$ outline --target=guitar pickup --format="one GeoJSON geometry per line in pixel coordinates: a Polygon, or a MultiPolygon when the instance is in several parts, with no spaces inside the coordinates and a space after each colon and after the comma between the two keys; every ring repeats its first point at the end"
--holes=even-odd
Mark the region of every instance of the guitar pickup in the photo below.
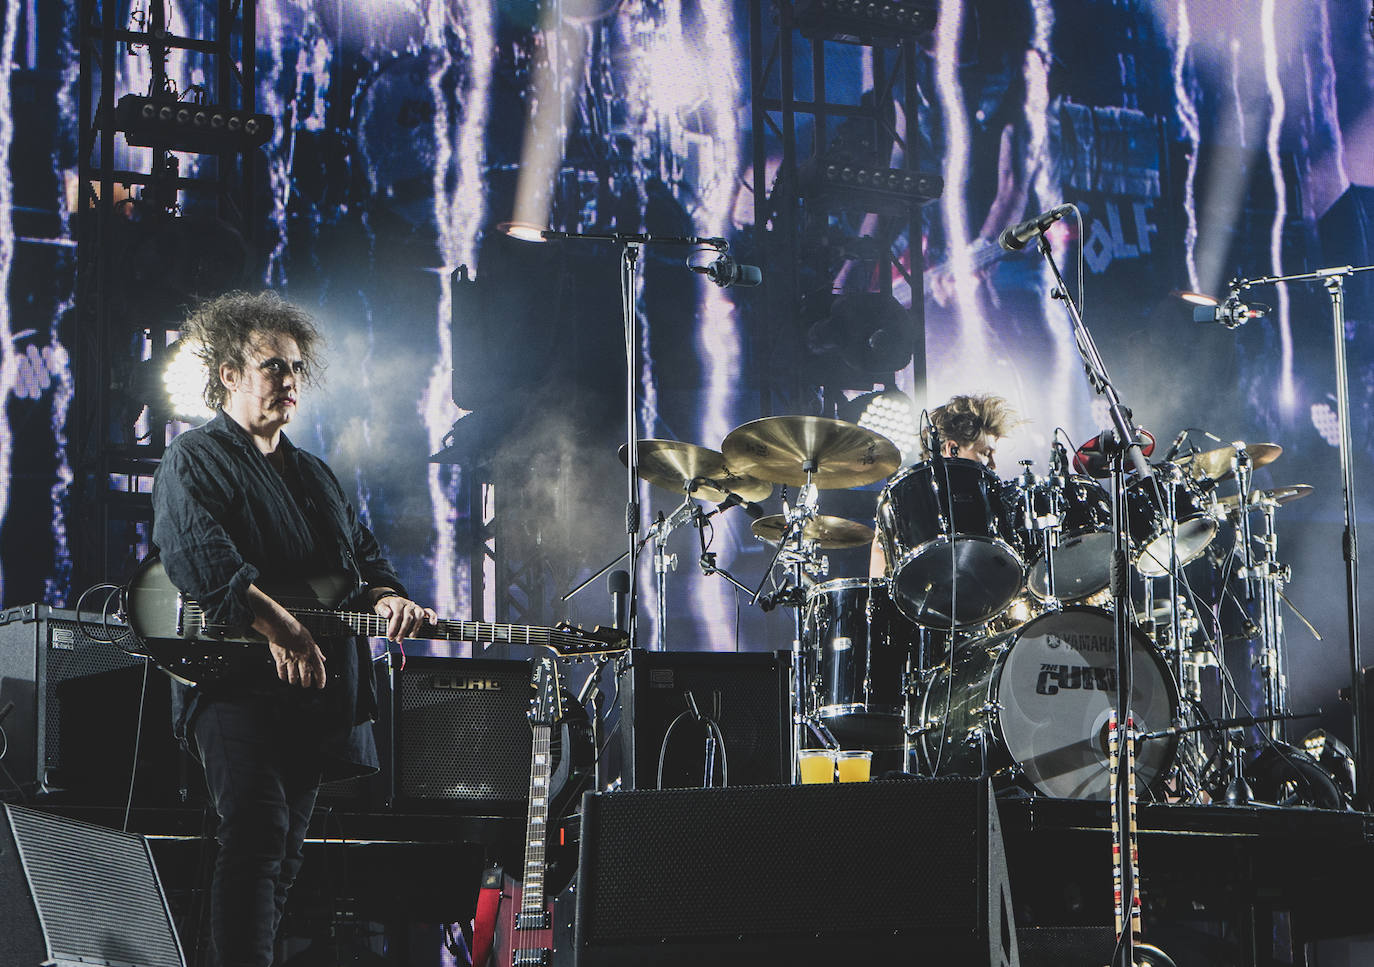
{"type": "Polygon", "coordinates": [[[536,950],[518,950],[514,952],[513,963],[514,967],[548,967],[551,963],[550,951],[546,949],[538,949],[536,950]]]}
{"type": "Polygon", "coordinates": [[[515,930],[539,930],[551,928],[551,921],[549,911],[545,909],[539,911],[518,913],[515,930]]]}

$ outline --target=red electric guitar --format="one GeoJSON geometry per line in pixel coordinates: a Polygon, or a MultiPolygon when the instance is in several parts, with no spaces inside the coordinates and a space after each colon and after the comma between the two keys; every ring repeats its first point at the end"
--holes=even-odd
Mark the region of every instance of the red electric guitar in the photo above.
{"type": "MultiPolygon", "coordinates": [[[[550,820],[558,822],[560,810],[551,810],[553,766],[552,740],[555,727],[565,718],[556,662],[551,655],[536,660],[533,681],[535,694],[529,714],[533,734],[531,775],[522,879],[519,883],[506,876],[498,911],[491,960],[494,967],[543,967],[552,963],[554,906],[547,888],[552,873],[550,855],[559,844],[550,840],[550,820]]],[[[562,758],[567,761],[572,750],[566,747],[568,730],[564,728],[562,758]]]]}

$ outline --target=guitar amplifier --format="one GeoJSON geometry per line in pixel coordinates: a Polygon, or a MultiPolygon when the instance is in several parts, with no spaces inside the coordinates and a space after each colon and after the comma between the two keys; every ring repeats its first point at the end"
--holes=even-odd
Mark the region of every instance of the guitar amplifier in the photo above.
{"type": "Polygon", "coordinates": [[[620,676],[622,789],[658,789],[660,765],[662,761],[662,788],[703,786],[706,728],[691,715],[687,697],[691,696],[698,712],[713,719],[719,727],[722,747],[714,752],[713,783],[721,786],[722,768],[728,768],[728,785],[757,785],[787,783],[790,779],[789,701],[788,697],[789,653],[655,652],[635,649],[620,676]]]}
{"type": "Polygon", "coordinates": [[[145,805],[151,796],[166,805],[179,795],[182,754],[171,734],[169,681],[158,671],[145,667],[143,659],[128,654],[115,643],[129,634],[123,624],[95,619],[88,613],[82,623],[74,611],[33,604],[0,611],[0,711],[13,705],[0,724],[7,746],[0,760],[0,799],[23,800],[41,792],[65,791],[71,799],[94,804],[122,804],[127,796],[135,747],[139,750],[137,802],[145,805]]]}
{"type": "Polygon", "coordinates": [[[415,656],[408,658],[404,670],[394,670],[394,694],[390,696],[391,754],[382,753],[395,766],[388,781],[394,791],[393,805],[399,810],[417,806],[501,816],[525,816],[531,771],[532,733],[529,717],[532,665],[529,661],[415,656]]]}

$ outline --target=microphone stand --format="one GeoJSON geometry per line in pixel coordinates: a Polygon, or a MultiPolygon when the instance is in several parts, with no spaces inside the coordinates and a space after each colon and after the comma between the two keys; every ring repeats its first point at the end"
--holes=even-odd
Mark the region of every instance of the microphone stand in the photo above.
{"type": "MultiPolygon", "coordinates": [[[[1051,271],[1056,289],[1051,294],[1065,304],[1075,333],[1075,341],[1092,389],[1106,399],[1116,436],[1109,460],[1112,496],[1113,546],[1109,571],[1114,602],[1117,675],[1116,720],[1129,741],[1129,710],[1133,673],[1130,616],[1129,561],[1127,536],[1126,461],[1130,461],[1143,479],[1152,476],[1125,409],[1056,262],[1049,242],[1042,229],[1038,237],[1038,248],[1051,271]]],[[[1120,858],[1121,878],[1117,914],[1123,927],[1117,946],[1121,958],[1113,966],[1135,967],[1135,940],[1132,934],[1132,912],[1137,892],[1135,863],[1130,850],[1123,847],[1120,858]]],[[[1120,768],[1113,778],[1117,794],[1113,800],[1118,830],[1130,829],[1130,816],[1134,806],[1128,770],[1120,768]]],[[[1103,451],[1109,451],[1104,433],[1103,451]]]]}
{"type": "Polygon", "coordinates": [[[1354,494],[1354,480],[1346,355],[1344,281],[1349,275],[1374,270],[1374,266],[1355,267],[1347,265],[1297,274],[1249,279],[1235,279],[1230,284],[1231,293],[1261,285],[1301,281],[1322,283],[1330,296],[1332,316],[1339,436],[1339,459],[1342,478],[1344,525],[1342,544],[1346,580],[1348,640],[1351,682],[1351,702],[1353,717],[1352,748],[1356,769],[1354,793],[1357,802],[1365,801],[1365,762],[1361,730],[1366,712],[1362,691],[1359,628],[1357,518],[1354,494]]]}
{"type": "MultiPolygon", "coordinates": [[[[542,229],[538,233],[540,240],[579,240],[608,242],[621,246],[621,288],[626,367],[625,404],[627,452],[625,522],[627,538],[627,569],[630,576],[630,587],[627,598],[626,630],[629,642],[633,647],[637,636],[638,559],[641,543],[637,540],[641,513],[638,497],[638,420],[636,411],[639,344],[637,307],[638,297],[638,266],[640,249],[646,245],[668,245],[714,249],[724,253],[729,245],[723,237],[663,236],[641,233],[581,233],[542,229]]],[[[663,632],[660,627],[658,636],[661,643],[663,632]]]]}

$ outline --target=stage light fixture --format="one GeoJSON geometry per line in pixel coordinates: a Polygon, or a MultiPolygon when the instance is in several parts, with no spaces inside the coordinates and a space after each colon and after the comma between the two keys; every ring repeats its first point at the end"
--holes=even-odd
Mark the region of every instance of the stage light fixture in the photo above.
{"type": "Polygon", "coordinates": [[[876,45],[924,35],[934,29],[937,21],[937,6],[930,3],[899,2],[895,0],[803,0],[796,6],[795,21],[800,32],[807,38],[876,45]]]}
{"type": "Polygon", "coordinates": [[[828,358],[836,363],[823,378],[832,386],[842,385],[857,389],[870,388],[875,382],[888,380],[912,360],[915,330],[910,311],[888,293],[850,293],[834,294],[826,291],[810,294],[802,299],[801,316],[809,322],[806,335],[808,348],[815,356],[828,358]]]}
{"type": "Polygon", "coordinates": [[[162,381],[172,414],[175,419],[188,422],[201,422],[214,415],[205,404],[203,397],[206,377],[205,363],[197,356],[197,347],[185,339],[180,339],[171,349],[170,356],[162,375],[162,381]]]}
{"type": "Polygon", "coordinates": [[[261,146],[271,139],[274,129],[274,120],[270,115],[256,114],[214,105],[154,98],[135,94],[127,94],[119,99],[116,108],[116,126],[123,132],[129,144],[143,147],[162,146],[172,150],[200,153],[246,152],[261,146]]]}
{"type": "Polygon", "coordinates": [[[847,160],[819,157],[805,164],[799,174],[799,194],[844,209],[877,213],[900,214],[909,210],[912,206],[923,205],[940,198],[943,192],[943,180],[940,176],[914,170],[866,167],[847,160]]]}
{"type": "Polygon", "coordinates": [[[509,221],[496,224],[497,230],[517,240],[531,242],[542,242],[546,241],[545,233],[546,229],[532,223],[517,221],[509,221]]]}
{"type": "Polygon", "coordinates": [[[836,411],[839,418],[876,432],[890,440],[898,447],[904,465],[918,460],[921,449],[916,409],[912,399],[899,390],[888,389],[859,395],[839,406],[836,411]]]}

